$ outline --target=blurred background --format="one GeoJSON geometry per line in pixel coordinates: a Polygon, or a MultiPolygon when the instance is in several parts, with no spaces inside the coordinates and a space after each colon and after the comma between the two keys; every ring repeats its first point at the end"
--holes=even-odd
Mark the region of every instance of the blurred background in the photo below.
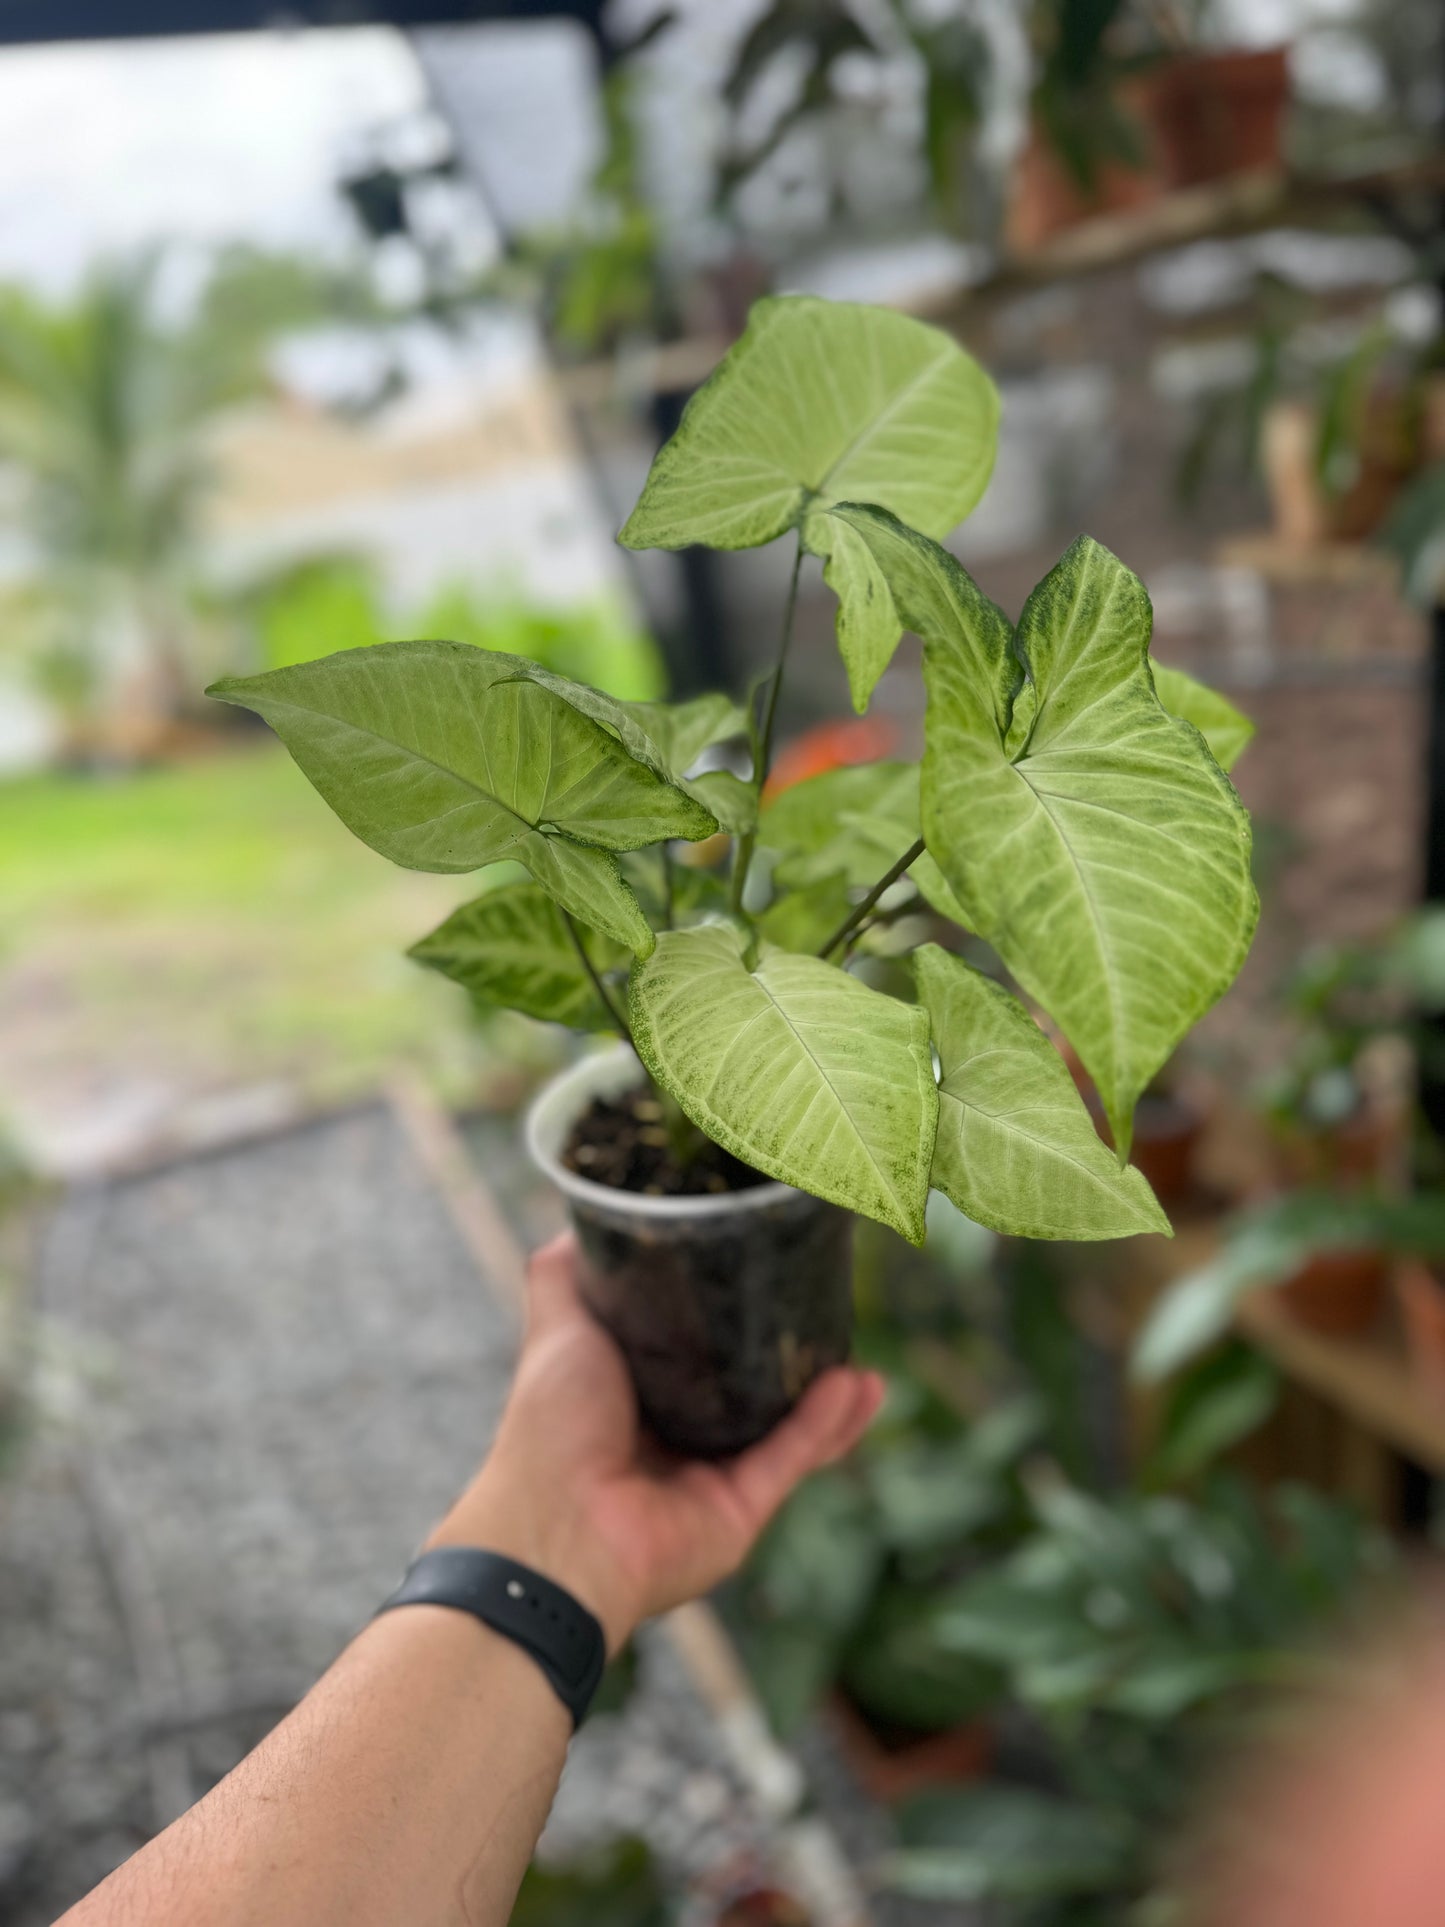
{"type": "MultiPolygon", "coordinates": [[[[744,689],[770,661],[787,557],[623,552],[613,541],[657,447],[762,292],[804,290],[895,305],[956,333],[999,380],[1004,414],[994,481],[952,546],[1010,613],[1081,528],[1119,551],[1152,593],[1157,657],[1213,682],[1257,724],[1235,778],[1254,815],[1264,919],[1245,977],[1145,1097],[1137,1153],[1179,1236],[1073,1249],[1001,1242],[939,1208],[922,1255],[865,1226],[859,1250],[860,1351],[890,1372],[887,1412],[856,1461],[801,1492],[727,1596],[649,1632],[576,1749],[519,1921],[1158,1923],[1188,1920],[1199,1814],[1242,1841],[1252,1820],[1231,1763],[1435,1548],[1445,1442],[1445,749],[1445,18],[1435,0],[526,0],[266,7],[239,0],[8,0],[0,9],[0,1924],[40,1927],[229,1769],[354,1631],[484,1443],[510,1369],[520,1254],[558,1219],[517,1149],[517,1112],[569,1043],[417,970],[404,948],[471,893],[466,881],[393,870],[348,836],[254,719],[203,700],[209,680],[405,635],[521,652],[627,698],[744,689]]],[[[822,579],[806,575],[784,719],[791,777],[920,745],[916,646],[905,642],[863,722],[851,719],[822,579]]]]}

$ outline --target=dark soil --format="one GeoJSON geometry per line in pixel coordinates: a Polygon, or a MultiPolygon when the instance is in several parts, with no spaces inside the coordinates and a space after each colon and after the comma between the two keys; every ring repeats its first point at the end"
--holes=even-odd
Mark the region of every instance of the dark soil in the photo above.
{"type": "Polygon", "coordinates": [[[647,1196],[690,1196],[736,1192],[768,1182],[767,1177],[696,1132],[685,1161],[676,1155],[667,1127],[662,1103],[649,1088],[613,1100],[598,1098],[574,1126],[563,1154],[563,1163],[578,1175],[610,1187],[647,1196]]]}

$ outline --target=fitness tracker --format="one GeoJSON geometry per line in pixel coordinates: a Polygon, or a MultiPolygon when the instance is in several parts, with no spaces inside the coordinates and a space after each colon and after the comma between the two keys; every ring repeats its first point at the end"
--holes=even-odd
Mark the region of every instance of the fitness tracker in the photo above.
{"type": "Polygon", "coordinates": [[[572,1716],[574,1728],[581,1723],[599,1683],[606,1661],[605,1639],[599,1622],[564,1589],[518,1562],[497,1553],[469,1547],[443,1546],[422,1553],[409,1567],[401,1585],[378,1609],[379,1613],[410,1604],[436,1604],[471,1613],[485,1625],[523,1648],[537,1663],[572,1716]]]}

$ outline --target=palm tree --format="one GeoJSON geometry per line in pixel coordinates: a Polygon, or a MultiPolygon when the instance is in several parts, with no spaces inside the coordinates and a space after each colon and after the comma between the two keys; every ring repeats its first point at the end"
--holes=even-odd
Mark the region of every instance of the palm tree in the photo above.
{"type": "Polygon", "coordinates": [[[0,291],[0,469],[8,469],[19,545],[19,569],[0,585],[0,645],[19,655],[64,716],[73,747],[137,748],[180,711],[200,681],[198,658],[217,635],[219,602],[202,578],[202,518],[212,479],[207,433],[219,412],[263,384],[265,346],[279,329],[318,316],[325,296],[317,278],[306,269],[244,250],[223,257],[187,320],[169,324],[161,318],[162,257],[155,251],[98,268],[69,303],[48,303],[22,291],[0,291]]]}

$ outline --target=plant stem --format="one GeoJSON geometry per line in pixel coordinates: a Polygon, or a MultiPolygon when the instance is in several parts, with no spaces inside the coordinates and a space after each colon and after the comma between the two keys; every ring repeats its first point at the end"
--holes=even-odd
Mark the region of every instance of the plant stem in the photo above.
{"type": "Polygon", "coordinates": [[[619,1033],[630,1045],[633,1041],[628,1023],[619,1010],[588,954],[580,931],[569,912],[563,909],[562,913],[567,929],[580,960],[603,1006],[619,1033]]]}
{"type": "Polygon", "coordinates": [[[819,957],[825,960],[851,937],[868,918],[872,910],[884,894],[925,852],[926,845],[920,836],[877,882],[819,952],[819,957]]]}
{"type": "Polygon", "coordinates": [[[669,841],[664,840],[661,845],[661,856],[664,886],[664,915],[667,928],[671,930],[674,926],[675,892],[674,865],[669,841]]]}
{"type": "Polygon", "coordinates": [[[779,697],[792,636],[800,573],[804,553],[800,533],[789,584],[777,660],[767,697],[755,783],[760,797],[769,772],[779,697]]]}
{"type": "MultiPolygon", "coordinates": [[[[804,552],[800,532],[789,583],[776,664],[769,684],[753,781],[759,802],[769,772],[779,698],[792,637],[799,581],[804,552]]],[[[746,832],[739,839],[731,877],[730,904],[735,915],[742,910],[743,893],[756,841],[754,833],[746,832]]]]}

